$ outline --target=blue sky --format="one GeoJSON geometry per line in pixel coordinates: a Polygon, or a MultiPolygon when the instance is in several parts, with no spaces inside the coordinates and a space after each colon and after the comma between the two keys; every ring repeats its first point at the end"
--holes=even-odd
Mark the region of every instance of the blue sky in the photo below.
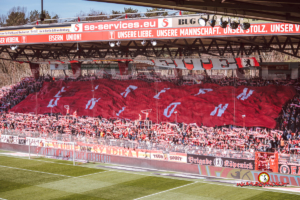
{"type": "MultiPolygon", "coordinates": [[[[131,7],[137,9],[141,12],[145,12],[148,7],[144,7],[125,5],[119,4],[94,2],[82,0],[44,0],[44,10],[47,10],[50,14],[50,15],[54,14],[58,14],[60,18],[75,17],[80,11],[87,12],[91,10],[89,9],[93,9],[97,11],[110,12],[113,10],[124,11],[124,7],[131,7]]],[[[6,15],[11,8],[15,6],[27,7],[28,14],[31,10],[36,10],[41,11],[41,0],[0,0],[0,15],[4,14],[6,15]]]]}

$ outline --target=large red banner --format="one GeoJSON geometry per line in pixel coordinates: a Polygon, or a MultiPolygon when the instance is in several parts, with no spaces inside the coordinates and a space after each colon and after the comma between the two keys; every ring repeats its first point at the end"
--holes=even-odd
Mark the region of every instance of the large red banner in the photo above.
{"type": "Polygon", "coordinates": [[[229,124],[244,126],[259,126],[273,128],[276,126],[275,118],[277,118],[284,104],[296,94],[294,88],[285,86],[276,86],[254,87],[241,86],[236,88],[231,86],[224,87],[214,84],[207,84],[187,86],[178,86],[168,82],[152,83],[137,80],[125,81],[107,80],[103,79],[90,82],[66,82],[60,81],[52,83],[46,82],[38,94],[31,94],[23,101],[14,107],[11,111],[24,113],[35,112],[42,114],[43,113],[59,112],[66,115],[65,105],[70,105],[70,113],[76,111],[79,116],[85,115],[94,116],[128,118],[133,120],[138,119],[141,110],[152,109],[149,118],[155,122],[160,121],[175,121],[177,114],[177,122],[194,123],[210,126],[229,124]]]}
{"type": "Polygon", "coordinates": [[[230,29],[229,26],[224,29],[219,26],[212,27],[208,26],[202,27],[198,26],[192,27],[187,27],[171,28],[158,26],[157,21],[153,21],[148,21],[142,22],[147,24],[147,28],[140,23],[136,22],[112,22],[104,24],[98,24],[96,27],[96,24],[72,24],[71,33],[51,34],[27,35],[0,37],[0,45],[5,44],[13,44],[46,43],[55,43],[81,41],[83,42],[88,41],[107,41],[131,39],[136,40],[151,39],[184,38],[189,37],[194,38],[203,37],[238,36],[261,35],[265,35],[282,34],[286,35],[291,34],[300,34],[300,25],[296,24],[278,23],[274,23],[252,24],[248,30],[242,30],[240,27],[234,30],[230,29]],[[128,25],[132,23],[132,27],[128,25]],[[126,26],[122,25],[126,23],[126,26]]]}

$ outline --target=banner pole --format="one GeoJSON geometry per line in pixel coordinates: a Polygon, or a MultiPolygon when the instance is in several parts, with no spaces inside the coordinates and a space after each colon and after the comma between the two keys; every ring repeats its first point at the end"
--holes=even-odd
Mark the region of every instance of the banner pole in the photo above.
{"type": "Polygon", "coordinates": [[[29,160],[30,158],[30,148],[31,142],[29,140],[29,160]]]}
{"type": "Polygon", "coordinates": [[[75,143],[73,141],[73,166],[75,166],[75,143]]]}

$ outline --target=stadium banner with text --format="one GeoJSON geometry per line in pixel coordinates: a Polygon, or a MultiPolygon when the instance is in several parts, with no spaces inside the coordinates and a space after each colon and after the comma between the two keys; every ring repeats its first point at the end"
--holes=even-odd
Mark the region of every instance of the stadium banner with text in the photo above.
{"type": "Polygon", "coordinates": [[[4,143],[19,144],[19,138],[18,136],[6,135],[1,135],[0,140],[0,141],[4,143]]]}
{"type": "Polygon", "coordinates": [[[191,154],[187,154],[187,163],[202,165],[206,165],[220,167],[224,167],[241,169],[245,169],[254,170],[255,164],[255,160],[240,159],[232,158],[219,157],[209,156],[199,155],[191,154]]]}
{"type": "Polygon", "coordinates": [[[293,163],[289,163],[281,164],[279,162],[278,168],[280,173],[285,174],[287,174],[300,175],[300,164],[293,163]]]}
{"type": "Polygon", "coordinates": [[[247,58],[210,58],[212,59],[206,58],[194,58],[172,59],[164,59],[164,58],[148,60],[144,60],[134,59],[134,62],[154,65],[158,67],[169,68],[181,69],[196,70],[201,70],[222,69],[233,69],[249,67],[251,68],[254,67],[259,67],[259,63],[257,61],[255,57],[249,57],[247,58]]]}
{"type": "Polygon", "coordinates": [[[269,23],[251,24],[251,27],[247,30],[242,30],[240,26],[236,29],[231,29],[229,26],[224,29],[219,26],[212,27],[210,26],[201,26],[197,23],[180,25],[179,23],[170,23],[166,24],[169,18],[164,19],[152,19],[144,20],[145,19],[136,20],[103,22],[99,22],[84,24],[82,23],[72,24],[70,28],[66,28],[65,32],[63,31],[53,31],[49,33],[44,31],[38,32],[34,31],[24,32],[22,30],[14,32],[9,30],[2,30],[7,33],[0,35],[0,45],[21,44],[52,43],[99,41],[118,41],[131,39],[132,40],[141,40],[146,39],[150,40],[155,39],[176,39],[190,37],[188,38],[210,37],[248,36],[251,35],[256,36],[280,34],[288,35],[299,34],[300,32],[300,25],[296,24],[282,23],[269,23]]]}

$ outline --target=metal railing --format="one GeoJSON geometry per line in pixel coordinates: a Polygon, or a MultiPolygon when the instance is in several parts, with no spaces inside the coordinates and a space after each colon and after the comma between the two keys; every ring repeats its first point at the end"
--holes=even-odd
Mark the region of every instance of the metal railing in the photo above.
{"type": "Polygon", "coordinates": [[[111,136],[103,137],[87,137],[79,134],[78,136],[73,135],[69,134],[44,134],[37,132],[29,131],[27,132],[8,129],[4,129],[0,131],[1,135],[8,135],[17,136],[20,138],[24,138],[28,137],[40,139],[51,140],[55,140],[65,142],[75,142],[81,146],[85,146],[86,147],[94,145],[99,145],[116,147],[136,149],[150,150],[162,151],[168,153],[172,152],[201,155],[206,156],[210,156],[232,158],[245,159],[254,160],[256,154],[252,152],[223,149],[217,149],[206,147],[195,146],[187,145],[178,145],[171,142],[167,142],[161,143],[146,141],[136,141],[125,139],[115,139],[111,136]]]}

